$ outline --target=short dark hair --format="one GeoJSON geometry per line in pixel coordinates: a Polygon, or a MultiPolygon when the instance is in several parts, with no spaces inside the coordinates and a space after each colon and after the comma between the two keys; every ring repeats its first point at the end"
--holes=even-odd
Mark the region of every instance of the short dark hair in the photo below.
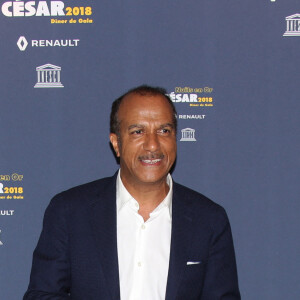
{"type": "Polygon", "coordinates": [[[120,122],[118,118],[118,112],[123,99],[128,95],[131,94],[138,94],[143,96],[148,95],[161,95],[167,100],[171,107],[173,116],[173,122],[175,130],[176,133],[177,129],[177,114],[175,106],[170,98],[167,94],[167,92],[164,88],[160,87],[154,87],[146,85],[142,85],[131,89],[121,96],[115,100],[112,104],[111,112],[110,117],[110,132],[113,133],[117,134],[119,137],[120,127],[120,122]]]}

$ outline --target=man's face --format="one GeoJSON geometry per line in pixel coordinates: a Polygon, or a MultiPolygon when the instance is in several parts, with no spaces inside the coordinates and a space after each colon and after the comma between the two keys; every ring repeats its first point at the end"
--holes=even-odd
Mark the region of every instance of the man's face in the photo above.
{"type": "Polygon", "coordinates": [[[159,95],[141,95],[133,93],[126,96],[121,103],[118,114],[118,119],[120,123],[120,132],[119,141],[116,134],[111,134],[110,139],[117,156],[120,157],[121,177],[123,182],[134,185],[162,183],[165,179],[176,158],[176,137],[171,106],[163,96],[159,95]]]}

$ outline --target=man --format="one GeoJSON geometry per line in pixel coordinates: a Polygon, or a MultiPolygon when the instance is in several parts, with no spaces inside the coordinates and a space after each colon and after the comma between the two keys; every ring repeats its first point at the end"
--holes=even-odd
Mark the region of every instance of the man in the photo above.
{"type": "Polygon", "coordinates": [[[198,300],[240,299],[237,281],[236,265],[230,227],[225,211],[220,206],[198,193],[173,182],[169,172],[176,158],[176,109],[163,89],[141,86],[127,92],[113,103],[111,115],[111,129],[110,140],[116,154],[120,161],[120,171],[110,178],[106,178],[71,189],[54,197],[46,211],[42,233],[33,257],[33,263],[29,288],[23,299],[128,300],[198,300]]]}

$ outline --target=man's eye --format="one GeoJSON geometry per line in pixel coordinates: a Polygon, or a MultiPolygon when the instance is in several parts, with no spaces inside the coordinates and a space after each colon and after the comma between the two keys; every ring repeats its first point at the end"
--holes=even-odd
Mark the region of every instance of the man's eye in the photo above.
{"type": "Polygon", "coordinates": [[[169,129],[163,128],[165,129],[161,129],[160,132],[164,134],[169,134],[171,131],[169,129]]]}
{"type": "Polygon", "coordinates": [[[142,134],[142,130],[134,130],[136,131],[132,131],[131,134],[136,135],[142,134]]]}

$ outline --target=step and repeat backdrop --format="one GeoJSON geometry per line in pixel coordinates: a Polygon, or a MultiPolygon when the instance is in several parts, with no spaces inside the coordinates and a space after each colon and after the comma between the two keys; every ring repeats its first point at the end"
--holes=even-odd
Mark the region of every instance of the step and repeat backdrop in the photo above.
{"type": "Polygon", "coordinates": [[[59,1],[2,1],[0,16],[0,88],[0,265],[0,298],[4,300],[20,300],[28,285],[33,252],[41,230],[44,211],[50,200],[56,193],[74,186],[113,174],[118,168],[109,143],[109,114],[112,101],[130,88],[143,84],[165,87],[178,110],[178,156],[173,176],[176,181],[200,192],[225,207],[231,221],[237,259],[241,293],[244,300],[299,300],[300,254],[299,154],[300,62],[300,0],[235,0],[121,1],[63,0],[59,1]]]}

